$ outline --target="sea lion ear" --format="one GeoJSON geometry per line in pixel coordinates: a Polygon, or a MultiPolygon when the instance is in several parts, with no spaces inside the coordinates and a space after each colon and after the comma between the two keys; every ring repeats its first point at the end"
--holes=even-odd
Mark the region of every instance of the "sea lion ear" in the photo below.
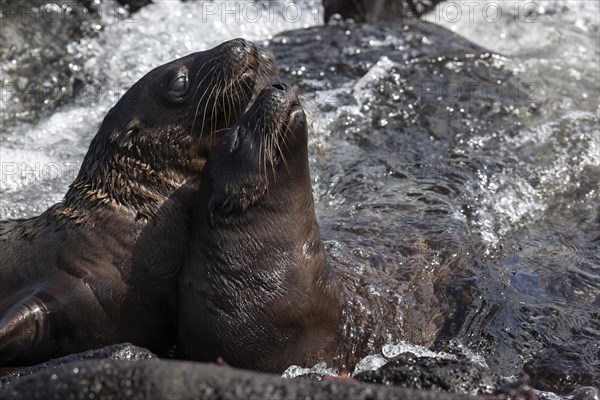
{"type": "Polygon", "coordinates": [[[124,134],[120,135],[118,140],[117,140],[119,147],[126,148],[130,151],[133,146],[133,139],[134,135],[140,130],[136,127],[135,127],[128,129],[124,134]]]}
{"type": "Polygon", "coordinates": [[[240,208],[236,203],[236,198],[230,193],[217,192],[213,192],[209,200],[207,210],[207,219],[211,227],[214,228],[219,219],[225,218],[240,208]]]}
{"type": "Polygon", "coordinates": [[[259,200],[263,196],[266,191],[266,185],[254,182],[251,184],[245,185],[235,188],[231,187],[220,190],[214,190],[209,200],[207,210],[207,219],[213,228],[220,218],[226,218],[235,214],[239,217],[251,206],[259,200]]]}
{"type": "Polygon", "coordinates": [[[220,212],[220,206],[219,202],[215,199],[215,195],[213,194],[210,198],[208,204],[206,212],[206,218],[208,222],[210,227],[213,228],[215,227],[216,221],[220,212]]]}

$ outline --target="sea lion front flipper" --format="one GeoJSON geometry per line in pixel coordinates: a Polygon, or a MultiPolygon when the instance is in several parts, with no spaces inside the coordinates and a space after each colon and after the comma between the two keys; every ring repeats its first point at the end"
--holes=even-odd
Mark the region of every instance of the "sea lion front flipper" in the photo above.
{"type": "MultiPolygon", "coordinates": [[[[36,358],[44,356],[38,352],[40,343],[44,341],[44,338],[50,337],[51,325],[50,321],[52,305],[52,298],[49,299],[50,303],[37,293],[31,295],[20,302],[15,304],[0,316],[0,366],[12,366],[17,359],[22,360],[31,358],[34,363],[36,358]]],[[[53,346],[49,341],[48,345],[53,346]]]]}

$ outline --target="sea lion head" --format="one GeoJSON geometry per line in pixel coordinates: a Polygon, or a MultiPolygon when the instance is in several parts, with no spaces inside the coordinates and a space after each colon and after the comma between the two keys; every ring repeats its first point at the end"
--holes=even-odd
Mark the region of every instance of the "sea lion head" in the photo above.
{"type": "Polygon", "coordinates": [[[308,127],[306,114],[298,96],[297,89],[283,83],[276,83],[261,92],[252,106],[223,139],[211,161],[211,174],[221,175],[213,181],[212,198],[208,209],[214,212],[218,207],[220,215],[226,215],[228,211],[244,211],[252,205],[260,201],[262,206],[273,201],[282,205],[287,213],[293,204],[301,204],[305,207],[312,207],[312,194],[308,158],[308,127]]]}
{"type": "Polygon", "coordinates": [[[86,199],[102,203],[113,202],[147,214],[143,209],[162,203],[168,194],[185,182],[199,176],[210,151],[231,125],[240,117],[259,86],[277,68],[273,58],[267,51],[243,39],[234,39],[209,50],[195,53],[168,63],[152,70],[131,87],[108,113],[91,144],[78,176],[66,197],[67,207],[86,199]]]}
{"type": "Polygon", "coordinates": [[[166,141],[190,136],[193,141],[199,142],[201,155],[205,157],[207,153],[232,124],[239,119],[252,97],[255,90],[274,68],[274,61],[267,51],[243,39],[234,39],[209,50],[195,53],[168,63],[153,70],[132,86],[112,110],[107,117],[111,129],[109,140],[116,142],[121,146],[131,146],[139,143],[136,138],[149,139],[143,135],[150,131],[153,137],[166,141]]]}

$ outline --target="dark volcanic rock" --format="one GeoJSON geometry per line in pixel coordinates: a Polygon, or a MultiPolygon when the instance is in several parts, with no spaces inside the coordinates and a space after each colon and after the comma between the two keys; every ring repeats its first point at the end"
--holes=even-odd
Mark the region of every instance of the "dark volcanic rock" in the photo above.
{"type": "Polygon", "coordinates": [[[318,382],[306,380],[284,380],[276,375],[264,374],[205,364],[188,362],[153,360],[127,361],[119,360],[86,360],[72,362],[50,369],[45,369],[31,375],[17,379],[9,385],[0,389],[0,399],[58,399],[62,400],[79,398],[132,399],[238,399],[373,399],[450,400],[465,400],[473,398],[469,396],[418,391],[374,385],[339,382],[318,382]]]}
{"type": "Polygon", "coordinates": [[[524,367],[525,372],[531,377],[532,386],[540,390],[551,391],[563,394],[567,394],[573,390],[583,386],[600,385],[600,344],[583,340],[570,343],[556,344],[537,353],[524,367]]]}
{"type": "Polygon", "coordinates": [[[362,382],[377,383],[408,388],[440,391],[467,394],[487,394],[492,393],[499,383],[499,379],[491,374],[488,370],[480,366],[466,361],[425,357],[419,357],[411,353],[403,353],[387,363],[378,370],[362,372],[352,378],[362,382]]]}
{"type": "Polygon", "coordinates": [[[156,359],[157,356],[145,348],[138,347],[127,343],[108,346],[102,348],[66,356],[33,366],[20,369],[11,368],[4,377],[0,367],[0,388],[5,385],[19,378],[41,371],[50,371],[58,367],[71,362],[85,360],[139,360],[156,359]]]}
{"type": "Polygon", "coordinates": [[[594,387],[581,387],[573,392],[571,395],[574,396],[570,399],[572,400],[599,400],[600,398],[600,390],[594,387]]]}
{"type": "MultiPolygon", "coordinates": [[[[513,130],[517,109],[523,114],[535,113],[537,105],[510,70],[505,68],[506,58],[491,52],[439,26],[421,21],[413,21],[331,25],[286,32],[274,37],[269,46],[280,65],[283,79],[298,85],[303,93],[308,94],[326,90],[332,91],[329,97],[315,99],[322,111],[329,111],[341,106],[362,105],[361,113],[365,118],[349,124],[342,117],[332,131],[346,131],[354,126],[363,140],[370,141],[376,132],[388,133],[401,138],[414,135],[417,141],[427,140],[427,145],[443,146],[432,151],[437,157],[446,155],[456,140],[495,130],[513,130]],[[440,141],[432,144],[430,136],[440,141]],[[387,121],[386,125],[379,124],[383,118],[387,121]]],[[[407,146],[402,143],[401,150],[406,151],[416,146],[407,146]]]]}
{"type": "Polygon", "coordinates": [[[92,23],[99,21],[99,16],[89,9],[76,2],[67,0],[57,1],[38,0],[28,1],[7,0],[2,2],[2,14],[0,28],[0,74],[3,79],[3,97],[4,107],[0,116],[3,125],[11,125],[19,121],[34,121],[43,113],[71,101],[81,88],[83,83],[81,69],[84,62],[75,54],[69,53],[68,46],[86,36],[93,34],[92,23]]]}

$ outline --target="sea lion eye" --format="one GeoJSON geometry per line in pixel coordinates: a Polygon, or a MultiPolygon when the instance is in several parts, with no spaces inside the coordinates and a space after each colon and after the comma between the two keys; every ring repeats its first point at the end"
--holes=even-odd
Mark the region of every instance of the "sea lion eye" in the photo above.
{"type": "Polygon", "coordinates": [[[176,104],[180,103],[184,101],[190,89],[190,83],[188,77],[188,73],[187,68],[182,68],[175,72],[165,77],[166,84],[163,96],[169,101],[176,104]]]}
{"type": "Polygon", "coordinates": [[[175,78],[171,84],[170,91],[174,94],[180,96],[186,95],[185,94],[189,88],[189,82],[187,78],[187,75],[183,74],[185,75],[180,75],[176,78],[175,78]]]}

